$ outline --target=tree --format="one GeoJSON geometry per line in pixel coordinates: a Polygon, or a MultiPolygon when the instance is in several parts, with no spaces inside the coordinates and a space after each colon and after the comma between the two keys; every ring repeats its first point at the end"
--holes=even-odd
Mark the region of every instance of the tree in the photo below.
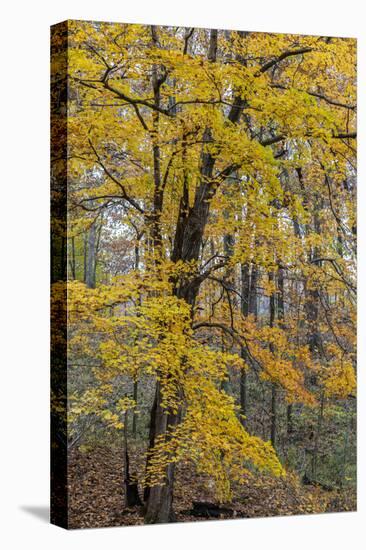
{"type": "Polygon", "coordinates": [[[69,281],[70,356],[97,358],[99,367],[93,370],[94,390],[75,396],[74,415],[89,414],[92,406],[109,425],[122,429],[121,413],[137,405],[133,399],[112,400],[122,374],[136,381],[148,376],[155,382],[155,395],[151,410],[145,481],[146,523],[174,520],[173,498],[176,463],[187,460],[214,479],[219,497],[227,500],[251,462],[255,468],[283,476],[283,468],[271,444],[249,433],[234,396],[221,385],[234,372],[241,373],[241,413],[247,415],[245,373],[250,371],[272,388],[272,444],[276,434],[276,404],[281,394],[288,402],[315,406],[320,395],[347,397],[354,392],[354,289],[355,97],[354,40],[134,25],[69,22],[69,98],[68,107],[69,231],[76,235],[89,231],[86,287],[79,281],[69,281]],[[103,213],[103,232],[112,241],[127,237],[126,269],[115,278],[104,270],[98,282],[95,270],[96,217],[103,213]],[[261,307],[255,303],[258,288],[262,289],[261,307]],[[138,246],[138,260],[133,268],[132,253],[138,246]],[[292,287],[284,289],[284,278],[292,287]]]}

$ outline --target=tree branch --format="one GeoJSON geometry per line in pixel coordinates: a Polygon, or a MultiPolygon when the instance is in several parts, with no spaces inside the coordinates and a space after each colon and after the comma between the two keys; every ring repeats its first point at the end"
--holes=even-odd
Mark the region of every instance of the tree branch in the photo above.
{"type": "Polygon", "coordinates": [[[281,54],[276,58],[264,64],[259,70],[259,71],[256,76],[258,76],[269,70],[271,68],[276,65],[283,60],[289,57],[299,55],[313,51],[313,48],[306,47],[295,50],[290,50],[286,51],[281,54]]]}
{"type": "Polygon", "coordinates": [[[122,198],[126,200],[130,204],[141,213],[144,214],[144,210],[133,198],[129,197],[124,187],[120,181],[113,175],[103,163],[90,138],[88,138],[89,144],[95,155],[99,164],[110,179],[117,184],[117,185],[121,190],[122,194],[122,198]]]}

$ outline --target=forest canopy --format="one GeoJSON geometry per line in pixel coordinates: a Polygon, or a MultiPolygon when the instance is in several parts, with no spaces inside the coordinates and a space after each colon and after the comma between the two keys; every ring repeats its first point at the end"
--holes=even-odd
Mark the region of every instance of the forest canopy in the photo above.
{"type": "MultiPolygon", "coordinates": [[[[68,326],[52,333],[55,349],[67,339],[67,425],[64,441],[70,457],[92,454],[95,449],[119,449],[123,462],[119,476],[126,510],[137,506],[147,524],[185,519],[179,504],[183,474],[190,501],[203,495],[217,503],[236,503],[254,487],[288,485],[297,494],[311,486],[311,500],[276,513],[318,512],[332,509],[353,509],[355,503],[341,500],[355,488],[356,318],[356,43],[354,39],[189,28],[69,21],[66,27],[55,27],[52,35],[53,135],[67,142],[52,151],[53,212],[67,210],[67,220],[55,214],[52,221],[52,313],[65,316],[68,326]],[[60,93],[58,77],[65,70],[65,94],[60,93]]],[[[55,385],[52,400],[54,416],[61,412],[65,398],[55,385]]],[[[72,525],[84,526],[78,507],[72,525]]]]}

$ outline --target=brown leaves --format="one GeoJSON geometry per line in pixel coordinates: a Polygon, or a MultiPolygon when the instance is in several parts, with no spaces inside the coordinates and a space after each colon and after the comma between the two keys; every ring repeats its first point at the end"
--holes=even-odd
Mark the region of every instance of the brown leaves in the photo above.
{"type": "MultiPolygon", "coordinates": [[[[122,525],[143,525],[143,518],[140,509],[124,509],[123,468],[122,448],[99,447],[93,450],[85,450],[82,454],[78,449],[72,452],[69,461],[69,519],[71,528],[103,527],[122,525]]],[[[319,487],[304,487],[293,473],[284,478],[263,477],[258,480],[249,475],[245,476],[234,500],[228,506],[233,512],[230,517],[242,518],[247,517],[262,517],[356,510],[355,492],[338,490],[330,492],[324,491],[319,487]]],[[[204,520],[189,513],[195,500],[216,503],[212,484],[207,476],[194,474],[189,465],[178,465],[175,496],[175,503],[177,520],[183,522],[204,520]]],[[[142,453],[135,450],[131,455],[131,464],[139,470],[143,471],[142,453]]],[[[224,512],[218,519],[224,519],[228,517],[224,512]]]]}

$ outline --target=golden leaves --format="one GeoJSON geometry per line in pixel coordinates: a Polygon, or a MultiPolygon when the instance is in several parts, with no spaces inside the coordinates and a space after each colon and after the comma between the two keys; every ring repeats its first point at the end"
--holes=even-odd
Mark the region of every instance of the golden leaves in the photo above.
{"type": "MultiPolygon", "coordinates": [[[[82,357],[95,388],[71,396],[70,422],[94,412],[111,428],[122,429],[122,414],[136,406],[132,399],[112,393],[121,380],[153,380],[161,390],[161,406],[165,414],[182,414],[182,423],[156,442],[147,474],[149,485],[161,482],[167,464],[181,460],[194,462],[198,470],[211,475],[221,499],[230,496],[233,479],[238,482],[250,467],[280,475],[284,472],[271,446],[243,430],[234,400],[221,389],[229,370],[256,369],[261,378],[281,388],[287,400],[313,406],[317,399],[307,383],[308,372],[317,373],[327,396],[347,397],[355,388],[352,352],[353,304],[347,293],[354,279],[352,250],[347,249],[355,220],[347,179],[353,176],[351,144],[332,137],[344,128],[354,131],[354,40],[295,37],[288,35],[250,33],[244,38],[237,33],[220,34],[217,63],[206,60],[207,31],[196,30],[194,50],[183,53],[185,44],[182,29],[158,28],[158,46],[147,26],[70,22],[68,129],[69,231],[67,237],[81,237],[101,211],[112,212],[107,229],[114,242],[122,235],[128,242],[123,276],[113,277],[108,271],[94,290],[77,281],[68,282],[68,352],[71,365],[82,357]],[[205,199],[210,204],[200,261],[171,261],[178,219],[191,213],[202,184],[216,190],[205,199]],[[257,319],[240,314],[240,269],[245,266],[258,270],[254,293],[262,308],[257,319]],[[278,301],[279,289],[274,279],[282,269],[286,274],[286,318],[267,326],[268,298],[278,301]],[[198,282],[202,283],[194,308],[176,296],[178,285],[198,282]],[[310,353],[309,334],[316,329],[323,339],[324,357],[317,351],[310,353]],[[162,257],[158,258],[150,235],[155,221],[162,235],[162,257]],[[209,335],[193,333],[192,320],[212,322],[209,335]],[[311,321],[308,307],[316,295],[319,323],[311,321]],[[139,245],[140,271],[131,269],[133,248],[139,245]],[[207,157],[214,163],[212,174],[203,173],[202,167],[207,157]],[[161,79],[158,94],[152,82],[154,73],[161,79]],[[229,117],[241,103],[241,117],[229,117]],[[233,241],[229,252],[224,241],[228,236],[233,241]],[[239,355],[243,348],[248,356],[244,362],[239,355]]],[[[62,302],[67,288],[60,283],[53,287],[54,310],[66,314],[62,302]]],[[[65,334],[55,334],[54,343],[64,343],[65,334]]]]}

